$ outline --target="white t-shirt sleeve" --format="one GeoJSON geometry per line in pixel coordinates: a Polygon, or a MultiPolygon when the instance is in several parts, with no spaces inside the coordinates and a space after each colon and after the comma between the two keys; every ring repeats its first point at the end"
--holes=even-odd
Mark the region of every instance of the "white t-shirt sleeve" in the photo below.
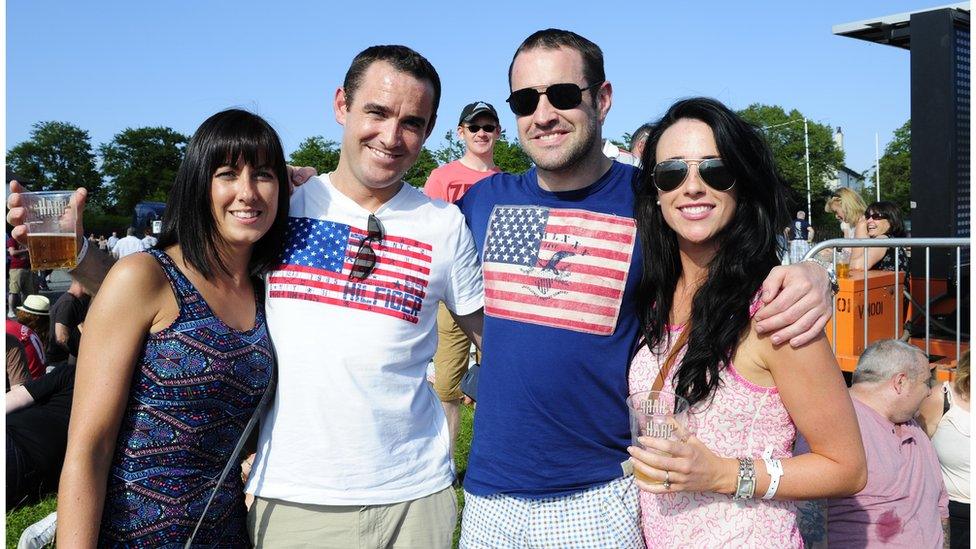
{"type": "Polygon", "coordinates": [[[454,257],[448,282],[448,286],[445,292],[444,302],[448,309],[461,316],[473,313],[484,306],[484,294],[481,268],[472,236],[462,217],[456,230],[457,238],[454,257]]]}

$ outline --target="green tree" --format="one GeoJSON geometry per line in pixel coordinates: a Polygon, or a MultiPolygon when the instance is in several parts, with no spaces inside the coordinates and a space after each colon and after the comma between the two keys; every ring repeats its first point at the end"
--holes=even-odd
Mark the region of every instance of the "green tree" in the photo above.
{"type": "Polygon", "coordinates": [[[633,136],[630,132],[625,132],[621,138],[617,140],[610,139],[614,143],[619,147],[623,148],[629,151],[631,146],[633,136]]]}
{"type": "MultiPolygon", "coordinates": [[[[884,154],[879,158],[881,186],[881,199],[893,202],[899,206],[906,220],[910,213],[911,167],[911,121],[907,120],[900,128],[895,130],[892,139],[885,148],[884,154]]],[[[865,189],[865,199],[868,204],[876,200],[876,191],[873,187],[865,189]]],[[[874,185],[876,180],[875,169],[869,169],[864,175],[866,182],[874,185]]]]}
{"type": "Polygon", "coordinates": [[[404,180],[416,188],[422,188],[430,174],[434,169],[438,167],[438,163],[433,153],[427,148],[423,147],[414,165],[408,170],[404,176],[404,180]]]}
{"type": "Polygon", "coordinates": [[[101,145],[99,149],[102,159],[102,173],[110,183],[106,186],[107,203],[112,205],[112,210],[119,215],[131,214],[136,203],[148,200],[165,202],[170,192],[185,151],[188,137],[168,127],[141,127],[126,129],[116,135],[111,142],[101,145]]]}
{"type": "Polygon", "coordinates": [[[608,138],[611,143],[617,147],[621,149],[629,151],[631,138],[630,133],[626,133],[621,137],[617,139],[608,138]]]}
{"type": "MultiPolygon", "coordinates": [[[[803,114],[795,109],[786,112],[781,106],[753,104],[737,113],[743,118],[760,128],[771,149],[779,171],[789,185],[794,194],[796,207],[805,209],[807,193],[803,114]]],[[[832,127],[808,120],[811,202],[813,223],[815,227],[837,225],[831,215],[823,211],[823,198],[828,194],[827,183],[836,178],[836,171],[844,162],[844,152],[835,146],[832,127]]]]}
{"type": "Polygon", "coordinates": [[[448,130],[445,134],[444,138],[446,142],[445,145],[433,151],[433,155],[437,162],[441,164],[445,164],[461,158],[466,153],[465,145],[463,141],[459,139],[455,130],[448,130]]]}
{"type": "Polygon", "coordinates": [[[95,160],[89,133],[74,125],[66,122],[49,121],[35,123],[29,139],[18,144],[7,152],[7,164],[10,170],[34,184],[33,190],[46,190],[69,189],[83,186],[88,189],[91,203],[98,203],[104,200],[101,177],[96,169],[95,160]]]}
{"type": "Polygon", "coordinates": [[[499,169],[506,173],[519,174],[524,172],[531,168],[532,164],[531,160],[521,147],[517,139],[510,143],[503,132],[499,139],[496,143],[494,149],[494,162],[499,169]]]}
{"type": "Polygon", "coordinates": [[[337,169],[339,159],[340,147],[338,142],[326,139],[321,136],[314,136],[306,139],[300,144],[297,150],[292,153],[289,159],[289,165],[303,167],[307,166],[314,167],[320,175],[337,169]]]}
{"type": "MultiPolygon", "coordinates": [[[[520,146],[517,140],[513,142],[508,141],[505,131],[503,130],[495,145],[493,153],[493,159],[497,167],[504,172],[518,174],[526,171],[532,166],[532,162],[520,146]]],[[[433,156],[441,165],[461,158],[465,152],[465,145],[453,131],[448,131],[444,137],[446,144],[432,152],[433,156]]]]}

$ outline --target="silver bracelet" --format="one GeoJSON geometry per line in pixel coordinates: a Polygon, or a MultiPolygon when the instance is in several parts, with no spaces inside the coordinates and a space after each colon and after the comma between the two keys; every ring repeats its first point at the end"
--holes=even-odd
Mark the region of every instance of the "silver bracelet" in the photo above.
{"type": "Polygon", "coordinates": [[[836,273],[833,267],[833,265],[816,257],[811,257],[802,260],[802,262],[812,262],[822,267],[826,272],[832,293],[835,295],[839,292],[839,286],[836,273]]]}
{"type": "Polygon", "coordinates": [[[733,498],[737,500],[744,499],[750,499],[754,497],[756,485],[756,473],[753,459],[749,458],[738,458],[739,468],[737,479],[737,486],[733,498]]]}

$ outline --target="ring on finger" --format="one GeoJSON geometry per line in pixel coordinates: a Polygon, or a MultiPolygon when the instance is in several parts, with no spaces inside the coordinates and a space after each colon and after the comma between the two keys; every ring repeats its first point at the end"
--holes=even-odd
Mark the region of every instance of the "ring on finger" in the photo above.
{"type": "Polygon", "coordinates": [[[664,487],[666,490],[670,490],[671,485],[670,478],[670,473],[669,471],[665,471],[665,478],[663,483],[662,483],[664,487]]]}

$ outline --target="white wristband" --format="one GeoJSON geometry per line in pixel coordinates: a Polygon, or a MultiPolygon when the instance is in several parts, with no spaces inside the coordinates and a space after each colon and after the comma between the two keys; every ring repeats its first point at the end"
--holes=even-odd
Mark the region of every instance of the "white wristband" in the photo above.
{"type": "Polygon", "coordinates": [[[781,461],[778,459],[772,459],[763,455],[763,460],[766,466],[767,472],[770,476],[770,483],[766,492],[761,499],[769,500],[773,498],[778,488],[780,479],[784,472],[781,461]]]}
{"type": "Polygon", "coordinates": [[[85,257],[88,251],[89,243],[88,239],[83,236],[82,239],[83,243],[81,249],[77,254],[76,265],[81,263],[85,257]]]}

